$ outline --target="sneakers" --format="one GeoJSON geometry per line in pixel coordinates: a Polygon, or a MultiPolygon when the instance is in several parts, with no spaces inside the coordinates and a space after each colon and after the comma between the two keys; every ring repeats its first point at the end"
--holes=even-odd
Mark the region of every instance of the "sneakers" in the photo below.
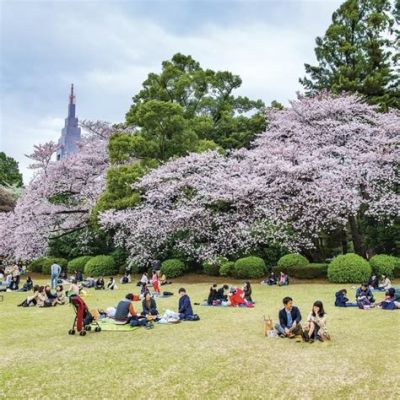
{"type": "Polygon", "coordinates": [[[145,328],[146,330],[153,329],[154,327],[154,326],[153,322],[150,321],[146,323],[145,328]]]}

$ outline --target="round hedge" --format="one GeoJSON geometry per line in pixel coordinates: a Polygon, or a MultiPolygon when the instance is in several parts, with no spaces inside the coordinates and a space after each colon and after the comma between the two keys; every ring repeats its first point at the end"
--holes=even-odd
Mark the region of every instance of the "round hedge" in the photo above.
{"type": "Polygon", "coordinates": [[[113,275],[118,274],[118,267],[115,262],[112,256],[103,255],[99,255],[92,258],[86,263],[84,271],[86,275],[96,276],[113,275]]]}
{"type": "Polygon", "coordinates": [[[376,255],[372,257],[369,261],[370,265],[372,269],[378,276],[383,275],[385,275],[391,278],[395,277],[394,276],[394,271],[396,266],[398,262],[397,258],[393,256],[387,255],[381,254],[383,255],[376,255]]]}
{"type": "Polygon", "coordinates": [[[344,255],[340,255],[335,258],[331,262],[328,267],[328,278],[330,282],[337,283],[359,283],[368,281],[370,277],[372,269],[369,263],[365,259],[358,255],[351,253],[344,255]]]}
{"type": "Polygon", "coordinates": [[[259,257],[251,256],[249,257],[241,258],[236,261],[234,265],[234,276],[238,278],[259,278],[265,275],[266,267],[264,260],[259,257]]]}
{"type": "Polygon", "coordinates": [[[82,256],[75,258],[68,262],[67,269],[68,273],[73,273],[77,271],[83,272],[85,268],[86,263],[94,257],[92,256],[82,256]]]}
{"type": "Polygon", "coordinates": [[[234,275],[235,267],[235,263],[232,261],[227,261],[221,264],[219,272],[221,276],[232,276],[234,275]]]}
{"type": "Polygon", "coordinates": [[[41,257],[31,262],[28,267],[29,271],[34,272],[40,272],[47,275],[50,275],[50,269],[52,264],[57,263],[64,271],[67,267],[68,262],[67,260],[63,258],[51,257],[41,257]]]}
{"type": "Polygon", "coordinates": [[[303,267],[309,264],[309,261],[305,257],[301,255],[296,253],[292,253],[281,257],[278,261],[278,267],[280,267],[281,271],[287,273],[289,273],[290,268],[295,267],[303,267]]]}
{"type": "Polygon", "coordinates": [[[167,278],[173,278],[178,277],[184,274],[186,268],[185,267],[185,263],[178,259],[168,259],[164,261],[163,260],[161,267],[161,273],[165,274],[167,278]]]}

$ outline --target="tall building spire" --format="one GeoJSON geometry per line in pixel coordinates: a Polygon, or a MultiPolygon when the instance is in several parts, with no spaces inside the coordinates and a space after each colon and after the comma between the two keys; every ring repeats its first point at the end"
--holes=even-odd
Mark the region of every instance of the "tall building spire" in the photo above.
{"type": "Polygon", "coordinates": [[[69,99],[68,110],[68,115],[65,121],[65,125],[58,143],[59,143],[59,149],[57,152],[57,160],[61,160],[71,154],[73,154],[79,151],[78,144],[81,138],[81,130],[78,124],[78,120],[75,115],[76,107],[75,101],[74,86],[75,85],[71,84],[69,99]]]}

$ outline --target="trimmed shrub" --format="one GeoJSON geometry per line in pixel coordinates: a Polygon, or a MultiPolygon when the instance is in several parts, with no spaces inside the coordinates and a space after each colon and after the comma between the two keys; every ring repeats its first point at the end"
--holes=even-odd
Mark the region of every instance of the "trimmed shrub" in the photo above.
{"type": "Polygon", "coordinates": [[[161,267],[161,273],[165,274],[167,278],[173,278],[178,277],[184,274],[185,270],[186,270],[184,262],[178,259],[169,259],[164,261],[163,260],[161,267]]]}
{"type": "Polygon", "coordinates": [[[263,259],[259,257],[251,256],[249,257],[241,258],[236,261],[234,265],[234,276],[238,278],[259,278],[265,275],[266,268],[265,263],[263,259]]]}
{"type": "Polygon", "coordinates": [[[82,256],[75,258],[68,262],[67,269],[68,273],[73,273],[77,271],[83,272],[85,268],[86,263],[94,257],[92,256],[82,256]]]}
{"type": "Polygon", "coordinates": [[[218,257],[217,259],[210,261],[205,261],[203,264],[203,272],[208,275],[217,276],[219,275],[220,269],[221,264],[228,261],[225,257],[218,257]]]}
{"type": "Polygon", "coordinates": [[[35,272],[42,273],[48,275],[50,274],[50,268],[53,263],[56,263],[60,265],[63,270],[65,270],[67,266],[68,261],[67,260],[63,258],[49,257],[41,257],[34,260],[29,264],[28,269],[31,272],[35,272]]]}
{"type": "Polygon", "coordinates": [[[345,255],[340,255],[333,259],[328,268],[328,278],[330,282],[339,283],[359,283],[367,281],[370,277],[372,270],[371,266],[365,259],[360,256],[353,253],[350,253],[345,255]]]}
{"type": "Polygon", "coordinates": [[[86,263],[84,271],[86,275],[97,276],[110,275],[114,275],[118,274],[118,266],[116,265],[113,257],[108,255],[100,255],[92,258],[86,263]]]}
{"type": "Polygon", "coordinates": [[[323,264],[311,263],[305,266],[300,266],[289,268],[289,276],[299,279],[322,279],[327,277],[328,264],[323,264]]]}
{"type": "Polygon", "coordinates": [[[293,254],[288,254],[280,258],[278,262],[278,266],[282,272],[289,273],[290,268],[295,267],[301,267],[305,266],[309,264],[309,261],[305,257],[301,255],[296,253],[291,253],[293,254]]]}
{"type": "Polygon", "coordinates": [[[42,268],[44,261],[48,258],[46,257],[40,257],[30,262],[28,266],[28,270],[31,272],[41,273],[42,272],[42,268]]]}
{"type": "Polygon", "coordinates": [[[369,261],[370,265],[372,269],[378,276],[385,275],[391,278],[395,277],[394,276],[394,271],[398,261],[396,257],[382,254],[383,255],[376,255],[372,257],[369,261]]]}
{"type": "Polygon", "coordinates": [[[221,276],[232,276],[234,275],[235,267],[235,263],[232,261],[227,261],[221,264],[220,268],[219,272],[221,276]]]}

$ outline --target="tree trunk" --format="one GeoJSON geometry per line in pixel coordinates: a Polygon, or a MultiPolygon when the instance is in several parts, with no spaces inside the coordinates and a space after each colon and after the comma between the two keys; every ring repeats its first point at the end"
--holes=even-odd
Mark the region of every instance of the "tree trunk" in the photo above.
{"type": "Polygon", "coordinates": [[[342,238],[341,242],[342,246],[342,252],[343,254],[347,254],[348,250],[348,246],[347,235],[345,230],[343,230],[342,233],[342,238]]]}
{"type": "Polygon", "coordinates": [[[365,256],[363,246],[362,235],[360,231],[358,222],[356,216],[350,216],[349,218],[349,222],[351,231],[352,239],[355,253],[359,255],[364,257],[365,256]]]}

